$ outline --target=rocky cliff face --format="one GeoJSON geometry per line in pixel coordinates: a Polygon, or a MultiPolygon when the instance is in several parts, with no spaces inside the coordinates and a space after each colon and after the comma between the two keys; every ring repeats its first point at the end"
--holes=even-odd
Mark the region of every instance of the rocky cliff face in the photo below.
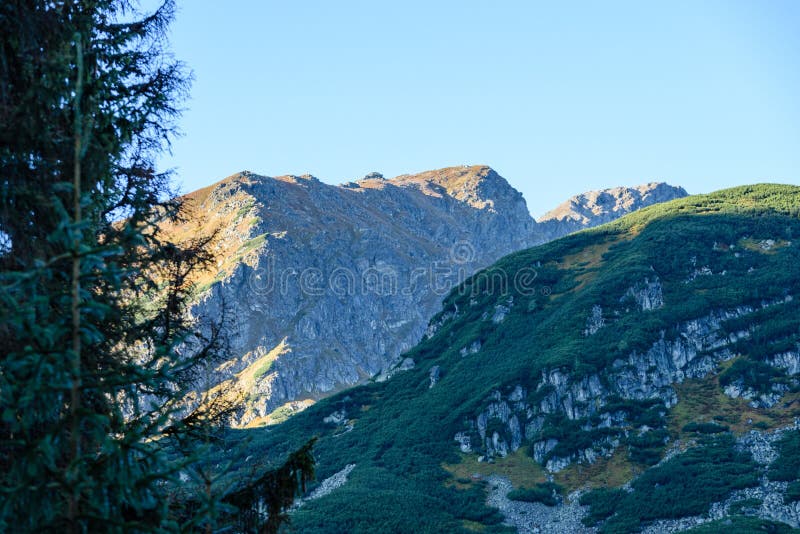
{"type": "MultiPolygon", "coordinates": [[[[759,307],[745,306],[713,313],[678,325],[671,339],[663,336],[642,353],[634,351],[601,372],[576,379],[563,369],[546,369],[530,395],[521,384],[515,385],[505,396],[499,389],[492,392],[484,408],[474,420],[467,421],[466,429],[453,436],[463,453],[480,453],[482,461],[497,456],[504,456],[519,449],[523,442],[532,442],[532,457],[552,472],[558,472],[576,461],[592,465],[599,457],[611,455],[619,445],[621,438],[635,431],[640,437],[653,430],[645,423],[637,425],[621,407],[619,401],[656,401],[658,410],[665,412],[679,401],[673,387],[687,379],[701,379],[712,374],[720,363],[735,357],[734,344],[751,338],[750,330],[727,332],[721,327],[726,321],[752,317],[757,311],[793,302],[793,297],[788,296],[777,301],[762,302],[759,307]],[[546,419],[554,418],[576,422],[582,431],[597,436],[595,440],[588,440],[585,448],[559,454],[559,440],[543,432],[546,419]]],[[[749,399],[751,407],[768,408],[776,404],[789,387],[781,383],[775,390],[760,394],[735,383],[726,388],[725,392],[729,397],[749,399]]],[[[800,347],[768,358],[768,364],[795,386],[798,382],[794,377],[800,367],[800,347]]],[[[627,293],[642,296],[654,290],[652,282],[644,287],[634,285],[627,293]]],[[[592,315],[597,313],[595,306],[592,315]]]]}
{"type": "Polygon", "coordinates": [[[186,224],[168,229],[180,238],[216,231],[217,269],[198,282],[201,292],[194,312],[198,317],[227,318],[233,358],[220,367],[214,380],[224,389],[238,387],[247,399],[237,422],[240,426],[267,422],[277,407],[289,412],[338,390],[386,372],[398,362],[399,355],[421,340],[430,317],[440,308],[441,300],[459,281],[508,253],[544,242],[566,232],[600,223],[649,203],[680,197],[686,192],[658,183],[635,189],[637,196],[619,194],[617,201],[604,204],[596,200],[582,209],[583,217],[554,227],[540,224],[531,219],[524,198],[490,167],[456,167],[386,179],[375,172],[358,181],[333,187],[310,176],[263,177],[245,171],[188,196],[195,212],[186,224]]]}

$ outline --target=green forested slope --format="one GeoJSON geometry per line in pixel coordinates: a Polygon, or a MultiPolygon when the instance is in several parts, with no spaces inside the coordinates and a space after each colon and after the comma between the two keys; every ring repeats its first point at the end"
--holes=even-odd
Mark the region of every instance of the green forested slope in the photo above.
{"type": "MultiPolygon", "coordinates": [[[[416,363],[413,370],[399,372],[387,382],[366,384],[323,401],[278,426],[232,433],[229,440],[249,439],[241,455],[226,458],[246,470],[281,457],[313,435],[321,437],[315,448],[320,481],[350,464],[356,464],[345,485],[293,513],[293,528],[300,532],[379,532],[504,531],[501,514],[485,505],[485,486],[472,473],[499,473],[531,491],[546,480],[544,468],[532,458],[535,443],[551,439],[558,444],[544,455],[548,459],[568,458],[600,443],[614,443],[590,463],[576,456],[552,475],[561,495],[582,487],[615,487],[643,472],[624,499],[597,490],[582,497],[591,507],[587,522],[611,532],[628,532],[653,519],[701,514],[732,490],[757,485],[760,466],[733,446],[736,437],[752,429],[769,429],[787,425],[798,415],[798,383],[790,368],[775,367],[774,356],[799,350],[800,330],[800,186],[757,185],[686,198],[640,210],[611,224],[505,257],[452,292],[433,324],[439,328],[406,355],[416,363]],[[591,416],[567,417],[560,409],[543,415],[541,428],[523,437],[520,449],[507,455],[487,453],[473,438],[473,452],[463,454],[454,440],[495,399],[519,386],[528,392],[527,402],[536,407],[548,394],[542,372],[559,369],[574,383],[596,375],[607,390],[591,416]],[[680,339],[696,320],[719,311],[730,311],[717,322],[727,352],[707,351],[713,368],[706,376],[682,378],[670,387],[675,401],[618,396],[603,377],[633,355],[646,353],[660,340],[680,339]],[[722,389],[733,386],[752,395],[774,395],[779,401],[754,408],[749,399],[729,397],[722,389]],[[637,290],[656,279],[661,304],[636,306],[637,290]],[[702,479],[665,491],[663,482],[715,469],[714,484],[702,479]],[[692,451],[651,468],[677,441],[692,451]],[[602,310],[603,323],[590,336],[586,331],[595,306],[602,310]],[[340,410],[351,427],[322,420],[340,410]],[[599,414],[622,413],[613,425],[600,425],[599,414]],[[441,379],[431,388],[430,372],[436,365],[441,379]],[[477,462],[478,455],[494,456],[491,462],[477,462]]],[[[780,474],[795,489],[798,472],[780,474]]]]}

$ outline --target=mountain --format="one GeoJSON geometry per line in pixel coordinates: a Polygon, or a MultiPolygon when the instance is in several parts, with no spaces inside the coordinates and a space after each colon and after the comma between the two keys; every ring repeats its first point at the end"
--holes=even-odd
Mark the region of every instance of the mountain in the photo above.
{"type": "Polygon", "coordinates": [[[391,379],[355,387],[323,400],[278,426],[230,432],[227,443],[248,442],[246,450],[225,455],[243,470],[253,469],[259,458],[279,458],[315,434],[319,484],[291,516],[297,532],[680,532],[785,532],[800,525],[800,251],[800,186],[757,185],[680,199],[646,208],[616,221],[507,256],[464,281],[446,297],[424,340],[406,353],[391,379]]]}
{"type": "Polygon", "coordinates": [[[664,183],[655,182],[633,187],[621,187],[587,192],[573,197],[544,215],[538,220],[546,235],[553,239],[586,228],[609,222],[623,215],[647,206],[687,196],[689,194],[682,188],[677,188],[664,183]]]}
{"type": "Polygon", "coordinates": [[[597,204],[586,205],[584,218],[553,228],[532,220],[522,195],[492,169],[485,166],[462,166],[385,179],[375,172],[356,182],[333,187],[310,176],[263,177],[246,171],[186,196],[193,212],[184,222],[163,228],[176,240],[215,233],[214,250],[219,260],[215,268],[197,281],[200,292],[193,312],[200,318],[225,319],[233,358],[219,367],[213,381],[219,391],[237,391],[245,398],[235,424],[243,426],[275,421],[323,397],[386,372],[422,338],[431,316],[439,310],[443,296],[468,276],[505,255],[655,202],[686,195],[684,190],[659,183],[636,188],[636,197],[618,190],[619,200],[608,204],[609,212],[597,204]]]}

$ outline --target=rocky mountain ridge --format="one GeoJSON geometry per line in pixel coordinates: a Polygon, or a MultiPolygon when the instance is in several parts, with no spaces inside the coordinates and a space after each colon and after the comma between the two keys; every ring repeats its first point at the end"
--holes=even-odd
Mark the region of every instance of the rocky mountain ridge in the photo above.
{"type": "Polygon", "coordinates": [[[472,273],[511,252],[547,241],[563,232],[589,226],[652,203],[686,195],[682,189],[656,184],[602,193],[613,213],[594,204],[585,208],[594,214],[554,226],[532,220],[522,195],[487,166],[463,166],[386,179],[376,173],[340,186],[328,185],[311,176],[263,177],[246,171],[186,196],[194,212],[185,223],[166,229],[179,239],[217,232],[214,248],[219,259],[216,269],[197,281],[200,291],[194,313],[199,317],[227,317],[233,358],[218,368],[215,380],[222,390],[237,388],[247,398],[235,424],[242,426],[267,423],[304,407],[315,400],[388,371],[398,362],[399,355],[419,341],[446,293],[472,273]]]}

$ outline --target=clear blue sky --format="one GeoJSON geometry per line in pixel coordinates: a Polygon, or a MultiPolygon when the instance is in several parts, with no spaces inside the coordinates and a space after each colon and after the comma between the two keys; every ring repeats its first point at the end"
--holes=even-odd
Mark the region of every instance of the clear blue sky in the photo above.
{"type": "Polygon", "coordinates": [[[433,1],[350,1],[178,0],[179,13],[170,33],[172,49],[194,72],[195,80],[181,125],[184,135],[160,164],[174,168],[185,192],[245,169],[269,175],[310,173],[329,183],[341,183],[377,170],[388,176],[460,164],[488,163],[525,194],[531,212],[537,216],[573,194],[590,189],[664,180],[697,193],[757,181],[800,183],[800,0],[511,2],[433,1]]]}

